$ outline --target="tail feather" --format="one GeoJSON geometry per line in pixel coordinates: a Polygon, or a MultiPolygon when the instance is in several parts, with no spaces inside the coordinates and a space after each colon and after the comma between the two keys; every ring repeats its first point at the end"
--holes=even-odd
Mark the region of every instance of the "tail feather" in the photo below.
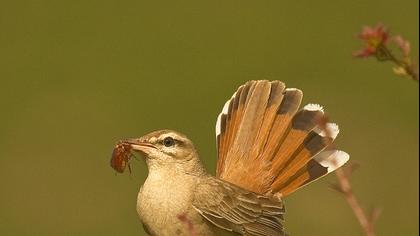
{"type": "Polygon", "coordinates": [[[312,109],[312,107],[307,106],[295,114],[290,124],[290,128],[285,138],[277,152],[274,158],[272,168],[273,175],[277,177],[275,181],[281,177],[283,177],[287,174],[282,173],[282,175],[278,176],[283,171],[289,172],[293,172],[295,170],[296,166],[300,166],[302,161],[307,161],[313,155],[310,155],[313,150],[310,149],[305,146],[305,141],[307,141],[308,137],[319,121],[323,114],[322,108],[320,107],[317,109],[312,109]]]}
{"type": "Polygon", "coordinates": [[[270,93],[270,84],[263,81],[260,81],[252,84],[255,85],[251,87],[247,97],[247,101],[240,125],[231,150],[232,153],[239,154],[238,158],[242,157],[248,157],[251,155],[244,155],[251,151],[255,140],[262,124],[266,108],[270,93]]]}
{"type": "Polygon", "coordinates": [[[343,165],[349,158],[342,151],[322,151],[334,140],[338,133],[338,127],[334,124],[327,124],[328,133],[317,126],[324,114],[321,106],[314,104],[306,105],[302,110],[298,111],[303,94],[299,89],[286,89],[284,84],[279,81],[250,81],[240,87],[224,107],[218,118],[216,126],[216,132],[218,151],[217,176],[225,180],[257,193],[278,193],[285,196],[306,184],[315,180],[343,165]],[[331,166],[333,162],[339,163],[335,166],[331,166]]]}
{"type": "Polygon", "coordinates": [[[281,188],[281,195],[286,196],[300,188],[310,183],[315,180],[324,176],[332,172],[343,165],[349,160],[349,156],[346,152],[338,150],[327,150],[321,152],[312,159],[293,176],[289,179],[287,183],[281,188]]]}
{"type": "Polygon", "coordinates": [[[277,109],[276,117],[272,126],[269,131],[268,139],[265,146],[262,154],[262,158],[267,161],[272,161],[279,148],[281,143],[285,140],[287,132],[289,128],[289,124],[298,108],[302,100],[303,94],[300,90],[296,89],[285,89],[283,94],[283,98],[277,109]]]}
{"type": "MultiPolygon", "coordinates": [[[[267,104],[270,98],[271,88],[271,84],[264,81],[260,81],[256,82],[252,81],[245,84],[239,94],[237,110],[235,110],[235,101],[232,109],[231,120],[229,120],[229,114],[227,115],[229,124],[225,124],[225,127],[230,127],[230,130],[220,136],[219,142],[220,146],[229,147],[223,152],[223,156],[219,156],[219,161],[223,162],[223,165],[218,165],[217,173],[220,173],[220,177],[224,179],[228,179],[240,186],[243,186],[250,181],[243,177],[243,170],[249,173],[248,177],[251,178],[252,174],[257,172],[252,171],[252,167],[248,164],[252,162],[251,158],[256,149],[253,149],[257,137],[265,116],[267,104]],[[243,168],[235,168],[239,165],[243,165],[243,168]]],[[[237,100],[238,93],[233,97],[233,101],[237,100]]],[[[258,181],[257,183],[262,183],[262,181],[258,181]]],[[[257,191],[255,187],[253,191],[257,191]]]]}
{"type": "MultiPolygon", "coordinates": [[[[277,177],[272,184],[272,188],[274,192],[282,192],[282,189],[287,186],[287,183],[291,180],[293,180],[295,175],[305,171],[307,163],[315,156],[328,146],[334,139],[336,137],[327,137],[322,133],[320,134],[315,131],[310,131],[305,138],[299,147],[296,148],[294,153],[290,155],[282,169],[277,171],[281,171],[281,174],[278,172],[277,177]]],[[[316,123],[312,128],[313,130],[316,126],[316,123]]],[[[275,167],[273,164],[273,170],[275,167]]]]}
{"type": "Polygon", "coordinates": [[[267,142],[271,130],[274,122],[277,115],[278,108],[283,100],[283,92],[285,88],[284,84],[278,81],[274,81],[271,85],[269,96],[264,113],[261,125],[255,138],[252,148],[252,152],[250,156],[253,160],[257,161],[260,157],[261,153],[263,152],[267,142]]]}

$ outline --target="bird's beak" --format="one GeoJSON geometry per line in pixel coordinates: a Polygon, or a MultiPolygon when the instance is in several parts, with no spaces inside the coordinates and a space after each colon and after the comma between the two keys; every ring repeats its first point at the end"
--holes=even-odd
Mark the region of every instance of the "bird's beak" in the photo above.
{"type": "Polygon", "coordinates": [[[132,150],[140,152],[146,155],[151,154],[149,153],[157,148],[152,144],[144,140],[138,139],[125,139],[127,140],[123,140],[122,143],[127,144],[131,146],[132,150]]]}

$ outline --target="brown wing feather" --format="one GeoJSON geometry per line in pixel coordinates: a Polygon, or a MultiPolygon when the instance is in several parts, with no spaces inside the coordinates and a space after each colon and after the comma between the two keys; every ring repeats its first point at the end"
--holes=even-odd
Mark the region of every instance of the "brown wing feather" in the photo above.
{"type": "Polygon", "coordinates": [[[320,170],[331,167],[333,161],[343,164],[349,157],[341,153],[335,157],[312,159],[319,153],[336,137],[325,137],[316,125],[323,115],[322,107],[312,104],[305,106],[302,110],[298,111],[303,95],[299,89],[285,89],[285,85],[279,81],[250,81],[241,86],[227,103],[219,116],[216,128],[218,151],[217,176],[220,178],[254,192],[264,194],[271,193],[279,193],[285,196],[300,187],[326,174],[320,170]]]}
{"type": "Polygon", "coordinates": [[[193,206],[203,217],[216,226],[230,232],[235,232],[241,235],[256,236],[264,235],[267,236],[276,236],[285,235],[283,227],[283,215],[285,211],[284,207],[280,199],[270,196],[263,196],[245,190],[213,177],[210,177],[200,183],[195,190],[195,197],[193,201],[193,206]]]}

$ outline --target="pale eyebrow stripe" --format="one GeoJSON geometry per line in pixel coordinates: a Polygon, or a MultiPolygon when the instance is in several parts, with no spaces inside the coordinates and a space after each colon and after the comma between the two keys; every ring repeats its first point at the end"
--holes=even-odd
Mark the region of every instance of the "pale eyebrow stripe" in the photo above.
{"type": "Polygon", "coordinates": [[[173,138],[175,141],[176,142],[182,145],[185,145],[186,141],[184,138],[175,133],[171,132],[169,133],[161,134],[161,135],[157,137],[158,142],[159,141],[163,141],[164,138],[169,137],[173,138]]]}

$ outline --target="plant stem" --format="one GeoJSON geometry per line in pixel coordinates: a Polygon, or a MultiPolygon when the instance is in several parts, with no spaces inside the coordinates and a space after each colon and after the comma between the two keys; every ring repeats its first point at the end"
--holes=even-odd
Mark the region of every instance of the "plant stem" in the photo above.
{"type": "Polygon", "coordinates": [[[386,46],[382,44],[383,45],[378,46],[377,52],[381,52],[376,54],[377,59],[381,61],[385,61],[388,60],[393,62],[398,66],[403,67],[406,72],[413,80],[417,82],[419,81],[419,77],[418,73],[414,68],[413,64],[408,63],[402,60],[397,59],[392,53],[386,46]]]}
{"type": "Polygon", "coordinates": [[[351,185],[348,177],[343,168],[338,168],[335,172],[338,179],[340,190],[343,193],[344,197],[352,209],[354,214],[356,217],[364,232],[366,236],[375,236],[375,234],[373,224],[373,219],[369,219],[362,207],[360,205],[357,199],[353,193],[351,185]]]}

